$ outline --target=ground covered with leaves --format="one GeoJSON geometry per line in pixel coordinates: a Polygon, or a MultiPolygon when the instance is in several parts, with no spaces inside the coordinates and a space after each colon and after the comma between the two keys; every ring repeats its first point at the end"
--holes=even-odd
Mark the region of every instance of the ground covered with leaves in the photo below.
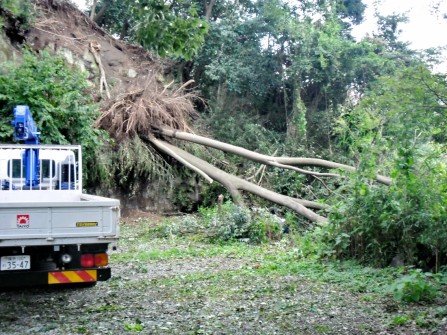
{"type": "Polygon", "coordinates": [[[406,269],[391,269],[379,270],[348,263],[319,261],[301,257],[293,238],[284,237],[280,242],[255,245],[238,241],[222,243],[207,243],[193,235],[185,237],[173,234],[169,223],[145,219],[133,218],[122,225],[122,236],[119,250],[111,255],[113,279],[88,288],[41,288],[0,292],[2,315],[0,319],[0,334],[171,334],[445,334],[447,330],[447,311],[444,286],[436,292],[431,302],[405,303],[391,294],[392,283],[405,275],[406,269]]]}

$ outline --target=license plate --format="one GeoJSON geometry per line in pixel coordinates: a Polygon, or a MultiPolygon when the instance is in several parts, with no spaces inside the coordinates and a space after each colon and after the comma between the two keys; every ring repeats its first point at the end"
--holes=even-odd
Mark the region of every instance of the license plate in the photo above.
{"type": "Polygon", "coordinates": [[[29,255],[18,255],[16,256],[2,256],[0,259],[0,269],[1,271],[12,270],[25,270],[30,269],[30,264],[31,264],[29,255]]]}

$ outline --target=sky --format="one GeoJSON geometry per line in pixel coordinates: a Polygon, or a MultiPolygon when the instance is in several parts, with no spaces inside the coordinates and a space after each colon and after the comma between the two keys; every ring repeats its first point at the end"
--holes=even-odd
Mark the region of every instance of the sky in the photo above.
{"type": "Polygon", "coordinates": [[[443,13],[447,13],[447,2],[443,0],[363,0],[363,3],[367,5],[365,16],[365,21],[353,31],[354,35],[359,38],[370,32],[374,31],[375,27],[374,10],[377,7],[381,15],[402,14],[406,14],[409,18],[409,22],[398,27],[402,29],[401,40],[406,41],[411,43],[410,47],[413,49],[425,49],[434,47],[447,46],[447,20],[432,12],[432,4],[437,2],[441,4],[440,8],[443,13]]]}

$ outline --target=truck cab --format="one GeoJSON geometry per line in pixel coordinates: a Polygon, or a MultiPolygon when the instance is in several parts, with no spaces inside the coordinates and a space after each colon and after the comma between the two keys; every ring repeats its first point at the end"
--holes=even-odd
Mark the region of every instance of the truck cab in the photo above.
{"type": "MultiPolygon", "coordinates": [[[[79,166],[73,150],[68,150],[62,147],[50,147],[40,150],[39,161],[38,163],[40,180],[38,189],[49,190],[62,189],[62,187],[72,187],[75,189],[79,187],[79,180],[76,179],[77,175],[76,170],[79,166]]],[[[20,189],[22,190],[26,187],[25,178],[25,166],[23,161],[24,149],[14,148],[0,149],[0,180],[3,189],[8,188],[20,189]]]]}

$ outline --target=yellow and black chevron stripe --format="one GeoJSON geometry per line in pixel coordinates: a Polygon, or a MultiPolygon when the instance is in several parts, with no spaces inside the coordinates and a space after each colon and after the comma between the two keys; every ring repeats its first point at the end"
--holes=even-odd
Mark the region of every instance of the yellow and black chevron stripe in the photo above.
{"type": "Polygon", "coordinates": [[[75,270],[73,271],[57,271],[48,273],[48,284],[63,284],[74,283],[93,282],[97,282],[97,270],[75,270]]]}

